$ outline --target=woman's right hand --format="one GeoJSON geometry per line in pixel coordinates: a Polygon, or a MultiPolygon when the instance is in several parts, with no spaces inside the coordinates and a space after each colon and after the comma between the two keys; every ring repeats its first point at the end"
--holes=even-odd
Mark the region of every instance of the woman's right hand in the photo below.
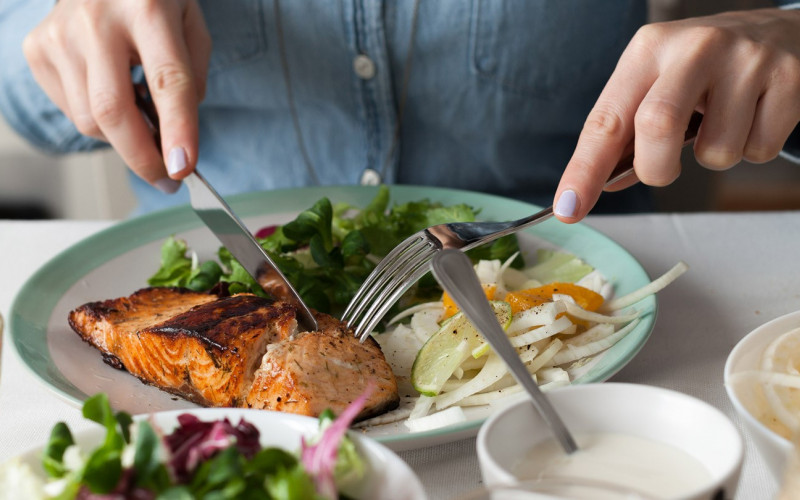
{"type": "Polygon", "coordinates": [[[23,49],[34,76],[47,95],[66,115],[82,134],[109,142],[133,171],[146,181],[165,192],[174,192],[180,185],[178,181],[193,171],[198,156],[198,106],[204,95],[211,42],[201,11],[195,0],[59,0],[46,18],[25,39],[23,49]],[[160,120],[162,156],[154,143],[152,134],[135,103],[130,70],[135,65],[142,65],[160,120]]]}

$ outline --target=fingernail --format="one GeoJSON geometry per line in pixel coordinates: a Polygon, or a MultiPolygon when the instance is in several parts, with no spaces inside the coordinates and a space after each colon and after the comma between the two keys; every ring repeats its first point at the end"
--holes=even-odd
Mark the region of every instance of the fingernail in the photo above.
{"type": "Polygon", "coordinates": [[[570,218],[575,216],[577,204],[577,197],[575,192],[571,190],[567,190],[562,192],[558,200],[554,209],[555,214],[562,217],[570,218]]]}
{"type": "Polygon", "coordinates": [[[187,167],[187,157],[184,149],[180,147],[174,147],[169,152],[167,164],[167,170],[170,175],[173,175],[179,173],[187,167]]]}
{"type": "Polygon", "coordinates": [[[181,182],[167,177],[159,179],[153,183],[154,187],[167,194],[171,194],[176,192],[181,186],[181,182]]]}

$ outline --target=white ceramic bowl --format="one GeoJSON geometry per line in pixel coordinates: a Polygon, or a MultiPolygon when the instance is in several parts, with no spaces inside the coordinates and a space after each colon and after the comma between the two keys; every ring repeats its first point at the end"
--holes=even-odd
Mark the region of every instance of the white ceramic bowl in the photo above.
{"type": "Polygon", "coordinates": [[[757,419],[757,405],[751,385],[739,383],[735,384],[731,381],[732,374],[746,370],[758,369],[761,357],[766,347],[779,336],[800,326],[800,310],[774,319],[755,329],[739,341],[729,355],[724,368],[724,378],[727,394],[750,436],[776,479],[782,481],[788,458],[792,452],[792,445],[790,441],[775,433],[757,419]]]}
{"type": "MultiPolygon", "coordinates": [[[[318,428],[318,419],[292,414],[260,410],[222,408],[205,408],[196,410],[177,410],[133,417],[137,420],[152,417],[155,423],[166,431],[172,430],[177,424],[177,416],[184,413],[191,413],[204,421],[218,420],[226,417],[235,424],[242,418],[251,423],[259,429],[261,446],[276,446],[290,451],[299,450],[301,436],[310,437],[316,435],[318,428]]],[[[379,443],[356,432],[350,432],[350,436],[354,441],[359,452],[367,463],[367,473],[364,481],[353,491],[347,491],[354,498],[374,500],[415,500],[427,498],[420,481],[408,465],[389,449],[379,443]]],[[[75,435],[75,439],[81,449],[88,450],[101,443],[104,436],[104,429],[98,425],[96,429],[75,435]]],[[[31,466],[34,472],[44,477],[40,463],[41,447],[21,455],[20,459],[31,466]]]]}
{"type": "MultiPolygon", "coordinates": [[[[573,434],[604,432],[629,434],[669,444],[692,456],[705,466],[711,477],[709,483],[681,498],[696,500],[704,499],[732,498],[736,489],[743,459],[743,444],[741,436],[730,420],[720,411],[705,402],[681,393],[661,388],[635,384],[604,383],[569,386],[549,392],[548,397],[573,434]]],[[[497,413],[488,419],[481,428],[477,440],[477,451],[484,483],[490,486],[500,484],[513,484],[520,481],[511,472],[533,446],[543,441],[552,440],[552,433],[529,401],[522,401],[497,413]]]]}

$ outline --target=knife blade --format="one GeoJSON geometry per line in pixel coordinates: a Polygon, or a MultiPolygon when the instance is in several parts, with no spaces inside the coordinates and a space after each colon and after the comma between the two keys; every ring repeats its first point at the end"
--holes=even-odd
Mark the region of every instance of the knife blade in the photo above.
{"type": "MultiPolygon", "coordinates": [[[[298,308],[298,324],[308,331],[318,331],[318,325],[314,316],[295,289],[240,219],[220,195],[196,169],[192,174],[183,179],[189,190],[191,205],[195,212],[216,237],[231,253],[255,281],[269,294],[278,299],[291,302],[298,308]]],[[[157,147],[161,152],[161,146],[158,115],[145,85],[135,85],[134,91],[136,102],[153,132],[157,147]]]]}
{"type": "Polygon", "coordinates": [[[318,331],[317,321],[298,293],[239,218],[224,200],[199,172],[196,171],[183,179],[189,190],[192,208],[217,238],[266,292],[274,297],[294,303],[299,313],[298,322],[308,331],[318,331]]]}

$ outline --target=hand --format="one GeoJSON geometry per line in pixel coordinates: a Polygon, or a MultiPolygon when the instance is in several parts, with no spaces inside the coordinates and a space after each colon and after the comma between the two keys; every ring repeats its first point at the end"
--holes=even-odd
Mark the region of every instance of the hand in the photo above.
{"type": "Polygon", "coordinates": [[[195,0],[122,0],[106,1],[60,0],[44,21],[25,38],[23,49],[34,76],[46,93],[83,134],[109,142],[132,170],[145,180],[165,192],[174,192],[180,185],[175,179],[182,179],[195,168],[198,148],[198,106],[204,95],[211,41],[199,7],[195,0]],[[142,66],[160,118],[163,158],[154,143],[152,134],[135,104],[130,69],[137,64],[142,66]]]}
{"type": "Polygon", "coordinates": [[[639,181],[652,186],[666,186],[677,178],[681,170],[680,157],[686,128],[693,110],[705,114],[694,147],[697,162],[710,169],[721,170],[731,167],[743,159],[756,163],[766,162],[776,157],[800,118],[800,11],[765,9],[732,13],[643,26],[630,42],[585,123],[575,151],[564,172],[555,197],[556,216],[563,222],[572,223],[581,220],[595,204],[611,171],[624,152],[633,149],[635,175],[614,185],[610,190],[619,190],[639,181]]]}

